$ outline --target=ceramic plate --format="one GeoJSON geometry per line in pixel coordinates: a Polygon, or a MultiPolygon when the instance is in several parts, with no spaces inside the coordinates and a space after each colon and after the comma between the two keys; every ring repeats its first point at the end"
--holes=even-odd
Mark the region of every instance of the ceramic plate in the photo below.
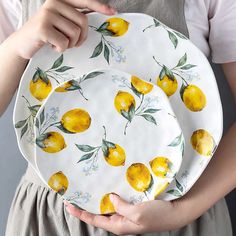
{"type": "MultiPolygon", "coordinates": [[[[62,54],[54,52],[48,44],[37,52],[30,61],[22,77],[15,107],[14,122],[19,146],[24,157],[35,167],[34,156],[34,143],[33,120],[40,106],[53,88],[65,81],[75,79],[92,70],[99,68],[115,68],[156,84],[164,90],[167,95],[180,124],[186,141],[186,147],[183,162],[180,170],[172,184],[160,195],[161,199],[170,200],[181,196],[188,191],[199,177],[209,162],[222,136],[222,108],[216,81],[211,67],[206,57],[193,43],[181,34],[169,28],[156,19],[144,14],[136,13],[125,13],[110,17],[95,13],[88,14],[89,26],[88,38],[81,47],[69,49],[62,54]]],[[[181,136],[177,136],[172,145],[174,149],[181,141],[181,136]]]]}
{"type": "Polygon", "coordinates": [[[177,173],[180,167],[184,150],[184,140],[181,129],[165,94],[160,88],[137,77],[114,69],[100,69],[88,73],[77,79],[70,80],[54,90],[41,107],[36,116],[35,128],[36,140],[36,164],[41,175],[46,183],[57,192],[61,193],[63,197],[82,208],[94,213],[110,213],[110,206],[107,202],[106,197],[111,191],[130,201],[135,200],[148,200],[155,199],[169,184],[177,173]],[[174,149],[171,144],[179,134],[182,140],[174,149]]]}

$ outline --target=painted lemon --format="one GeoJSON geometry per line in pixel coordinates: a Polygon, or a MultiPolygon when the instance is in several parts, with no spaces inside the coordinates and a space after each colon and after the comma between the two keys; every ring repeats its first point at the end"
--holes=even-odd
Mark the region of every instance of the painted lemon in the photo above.
{"type": "Polygon", "coordinates": [[[159,76],[157,80],[157,85],[163,90],[168,97],[169,97],[175,93],[178,87],[178,83],[175,77],[172,78],[174,79],[172,79],[166,75],[162,78],[161,80],[159,76]]]}
{"type": "Polygon", "coordinates": [[[135,103],[135,98],[130,93],[123,91],[119,91],[116,96],[114,100],[114,104],[116,109],[120,114],[122,110],[123,111],[127,112],[131,109],[130,108],[132,104],[135,108],[136,101],[135,103]]]}
{"type": "Polygon", "coordinates": [[[156,198],[168,187],[169,183],[168,181],[163,181],[165,182],[158,183],[155,190],[154,195],[154,199],[158,199],[156,198]]]}
{"type": "Polygon", "coordinates": [[[58,92],[68,92],[68,90],[66,90],[72,86],[72,85],[70,81],[65,82],[63,85],[62,85],[56,88],[55,91],[58,92]]]}
{"type": "Polygon", "coordinates": [[[185,105],[188,109],[194,112],[196,112],[200,111],[205,107],[206,103],[206,99],[205,95],[201,90],[201,89],[194,85],[189,85],[185,87],[183,93],[182,98],[185,105]]]}
{"type": "Polygon", "coordinates": [[[62,116],[61,123],[63,127],[64,128],[68,131],[74,133],[78,133],[83,132],[89,128],[91,123],[91,118],[88,112],[82,109],[78,108],[76,109],[74,109],[67,112],[62,116]]]}
{"type": "Polygon", "coordinates": [[[48,181],[48,185],[56,192],[62,195],[66,192],[67,188],[68,188],[69,182],[67,178],[62,171],[60,171],[52,175],[48,181]]]}
{"type": "Polygon", "coordinates": [[[134,163],[130,166],[129,166],[126,172],[126,178],[128,182],[136,191],[143,192],[147,191],[149,189],[152,179],[149,169],[143,164],[141,163],[134,163]]]}
{"type": "Polygon", "coordinates": [[[100,202],[100,213],[102,214],[106,214],[115,213],[115,209],[111,201],[110,200],[109,195],[112,193],[107,193],[109,194],[105,194],[102,198],[100,202]]]}
{"type": "Polygon", "coordinates": [[[194,131],[191,137],[191,142],[193,149],[197,151],[200,155],[208,156],[212,156],[211,155],[214,149],[215,145],[214,139],[213,138],[206,130],[200,129],[195,131],[194,131]]]}
{"type": "Polygon", "coordinates": [[[52,89],[52,85],[50,81],[51,80],[48,80],[48,84],[44,81],[38,76],[37,80],[34,82],[35,81],[31,80],[29,86],[30,92],[32,95],[34,97],[40,101],[41,101],[46,98],[47,98],[48,94],[50,93],[52,89]]]}
{"type": "Polygon", "coordinates": [[[124,149],[117,144],[115,144],[115,148],[109,147],[108,150],[108,156],[104,156],[104,157],[108,164],[112,165],[113,166],[122,166],[126,163],[125,162],[126,157],[124,149]]]}
{"type": "Polygon", "coordinates": [[[132,85],[139,93],[144,94],[144,95],[149,93],[153,88],[153,84],[147,82],[135,76],[132,76],[131,79],[131,83],[132,85]]]}
{"type": "Polygon", "coordinates": [[[164,178],[170,171],[170,165],[172,164],[168,158],[164,157],[157,157],[155,158],[149,162],[149,163],[154,174],[158,177],[164,178]]]}
{"type": "Polygon", "coordinates": [[[106,29],[112,32],[113,33],[112,37],[118,37],[124,35],[128,30],[129,26],[129,22],[128,22],[125,20],[121,18],[113,17],[115,18],[110,18],[105,22],[109,23],[106,29]]]}
{"type": "Polygon", "coordinates": [[[45,139],[41,141],[43,145],[42,150],[48,153],[54,153],[58,152],[62,150],[67,146],[65,142],[64,138],[60,133],[56,132],[49,132],[45,134],[45,139]]]}

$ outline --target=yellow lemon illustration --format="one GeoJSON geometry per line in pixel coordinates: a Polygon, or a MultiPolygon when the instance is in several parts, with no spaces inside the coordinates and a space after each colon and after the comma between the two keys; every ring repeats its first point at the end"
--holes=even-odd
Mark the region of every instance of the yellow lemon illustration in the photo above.
{"type": "Polygon", "coordinates": [[[113,205],[111,201],[110,200],[109,195],[112,193],[107,193],[109,194],[105,194],[102,198],[100,202],[100,213],[102,214],[106,214],[115,213],[115,210],[113,205]]]}
{"type": "Polygon", "coordinates": [[[175,77],[173,79],[169,78],[166,74],[161,81],[160,77],[158,77],[157,81],[157,85],[163,90],[168,97],[169,97],[175,93],[178,87],[178,83],[175,77]]]}
{"type": "Polygon", "coordinates": [[[125,20],[121,18],[113,17],[115,18],[110,18],[105,22],[109,23],[106,29],[110,31],[114,34],[112,37],[118,37],[124,35],[128,30],[129,24],[130,23],[125,20]]]}
{"type": "Polygon", "coordinates": [[[156,198],[168,187],[169,183],[168,181],[163,181],[165,182],[158,183],[155,190],[154,195],[154,199],[158,199],[156,198]]]}
{"type": "Polygon", "coordinates": [[[125,162],[126,157],[124,149],[117,144],[115,144],[115,148],[109,147],[108,150],[108,156],[105,156],[105,160],[108,161],[106,162],[113,166],[122,166],[126,163],[125,162]]]}
{"type": "Polygon", "coordinates": [[[132,76],[131,79],[131,83],[134,88],[140,93],[145,95],[146,94],[150,92],[153,88],[153,84],[147,82],[135,76],[132,76]]]}
{"type": "Polygon", "coordinates": [[[67,178],[62,171],[60,171],[52,175],[48,181],[48,185],[56,192],[62,195],[65,193],[68,187],[69,183],[67,178]]]}
{"type": "Polygon", "coordinates": [[[62,150],[67,146],[65,142],[64,138],[60,133],[56,132],[48,132],[46,135],[46,137],[42,142],[44,146],[42,149],[43,149],[43,151],[50,153],[54,153],[58,152],[62,150]]]}
{"type": "Polygon", "coordinates": [[[157,157],[155,158],[149,162],[150,165],[153,172],[156,176],[164,178],[167,174],[169,171],[170,173],[170,169],[169,167],[171,163],[169,159],[165,157],[157,157]]]}
{"type": "Polygon", "coordinates": [[[64,128],[70,132],[74,133],[78,133],[83,132],[89,128],[91,123],[91,118],[88,112],[82,109],[78,108],[76,109],[74,109],[67,112],[62,116],[61,123],[64,128]]]}
{"type": "Polygon", "coordinates": [[[196,112],[200,111],[205,107],[206,103],[206,99],[205,95],[201,90],[201,89],[194,85],[189,85],[185,87],[183,93],[182,98],[185,105],[188,109],[194,112],[196,112]]]}
{"type": "Polygon", "coordinates": [[[214,149],[215,143],[213,138],[206,130],[200,129],[195,131],[194,131],[191,137],[191,142],[193,149],[197,151],[200,154],[206,156],[211,156],[212,153],[214,149]]]}
{"type": "Polygon", "coordinates": [[[131,109],[130,108],[132,104],[135,108],[135,98],[130,93],[122,91],[119,91],[116,96],[114,100],[114,104],[116,109],[120,114],[122,110],[126,112],[127,112],[131,109]]]}
{"type": "Polygon", "coordinates": [[[31,79],[29,87],[31,95],[34,97],[40,101],[41,101],[46,98],[51,91],[52,89],[52,85],[50,81],[51,80],[48,80],[48,84],[40,78],[38,78],[35,82],[32,80],[31,79]]]}
{"type": "Polygon", "coordinates": [[[148,190],[150,186],[152,179],[149,169],[143,164],[141,163],[134,163],[130,166],[129,166],[126,172],[126,178],[128,182],[136,191],[143,192],[148,190]]]}
{"type": "Polygon", "coordinates": [[[67,89],[71,87],[71,83],[72,82],[68,81],[66,82],[62,85],[56,88],[55,91],[58,92],[68,92],[68,90],[67,89]]]}

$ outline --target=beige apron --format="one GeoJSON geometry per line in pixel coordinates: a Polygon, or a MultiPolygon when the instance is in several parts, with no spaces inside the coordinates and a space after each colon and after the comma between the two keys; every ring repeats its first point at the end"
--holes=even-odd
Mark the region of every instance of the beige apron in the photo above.
{"type": "MultiPolygon", "coordinates": [[[[28,166],[26,173],[22,178],[16,191],[9,214],[6,232],[6,236],[34,236],[38,235],[43,236],[103,236],[114,235],[106,231],[89,225],[68,214],[65,209],[61,197],[46,186],[40,179],[32,168],[28,166]]],[[[108,3],[116,8],[120,12],[140,12],[148,14],[160,20],[165,24],[187,36],[189,36],[184,14],[184,0],[104,0],[101,2],[108,3]]],[[[141,234],[147,236],[165,236],[169,235],[178,236],[232,236],[231,225],[228,211],[224,198],[192,224],[182,228],[176,231],[159,233],[145,234],[141,234]]],[[[21,0],[22,4],[22,25],[38,10],[45,0],[21,0]]]]}

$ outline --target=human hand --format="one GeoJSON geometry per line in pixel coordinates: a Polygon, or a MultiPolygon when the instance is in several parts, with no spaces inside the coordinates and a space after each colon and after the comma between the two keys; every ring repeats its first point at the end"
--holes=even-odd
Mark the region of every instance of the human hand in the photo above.
{"type": "Polygon", "coordinates": [[[172,201],[153,200],[136,204],[134,205],[127,202],[117,195],[113,194],[109,194],[110,198],[114,206],[116,212],[117,213],[109,216],[92,214],[86,211],[81,210],[70,204],[66,200],[64,203],[68,212],[72,215],[87,223],[96,227],[102,228],[115,234],[121,235],[130,234],[137,234],[155,232],[159,232],[176,229],[188,224],[190,220],[181,201],[178,200],[170,202],[172,201]]]}
{"type": "Polygon", "coordinates": [[[62,52],[68,48],[77,47],[81,45],[87,37],[88,28],[87,15],[78,9],[86,9],[99,12],[108,15],[114,15],[116,10],[96,0],[46,0],[46,1],[35,15],[31,18],[17,31],[11,36],[14,49],[21,58],[30,59],[44,44],[49,43],[52,45],[53,49],[59,52],[62,52]]]}

